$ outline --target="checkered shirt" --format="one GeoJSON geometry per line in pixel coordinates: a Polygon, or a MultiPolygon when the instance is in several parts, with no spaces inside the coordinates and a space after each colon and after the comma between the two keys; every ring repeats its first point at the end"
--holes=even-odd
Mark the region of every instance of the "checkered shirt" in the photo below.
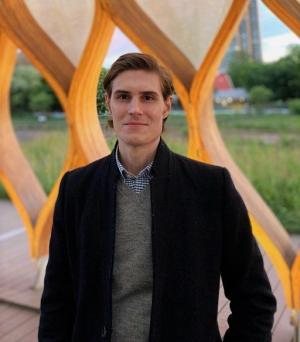
{"type": "Polygon", "coordinates": [[[117,147],[115,155],[116,157],[116,162],[124,183],[131,189],[135,192],[138,193],[142,192],[150,182],[151,176],[151,169],[153,162],[153,161],[146,166],[143,170],[141,170],[137,176],[133,175],[125,169],[123,165],[121,163],[118,157],[119,152],[118,147],[117,147]]]}

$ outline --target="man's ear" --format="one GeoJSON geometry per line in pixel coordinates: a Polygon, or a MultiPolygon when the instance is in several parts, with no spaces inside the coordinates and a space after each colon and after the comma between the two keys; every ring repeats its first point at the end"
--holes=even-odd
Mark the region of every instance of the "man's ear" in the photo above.
{"type": "Polygon", "coordinates": [[[169,117],[168,116],[171,110],[172,104],[172,100],[173,100],[172,96],[168,96],[166,100],[165,101],[165,109],[163,113],[163,118],[169,117]]]}

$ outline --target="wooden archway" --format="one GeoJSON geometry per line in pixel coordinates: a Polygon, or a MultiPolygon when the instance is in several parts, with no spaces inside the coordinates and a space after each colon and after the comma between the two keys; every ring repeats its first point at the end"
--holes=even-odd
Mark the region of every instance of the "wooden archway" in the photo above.
{"type": "MultiPolygon", "coordinates": [[[[141,50],[154,55],[162,61],[173,73],[177,92],[186,112],[189,131],[189,141],[188,154],[191,158],[223,165],[229,168],[238,189],[245,201],[249,210],[255,236],[264,248],[275,266],[284,288],[287,303],[289,307],[299,307],[296,298],[300,298],[300,291],[296,293],[291,278],[292,267],[296,260],[297,253],[288,235],[278,220],[232,159],[224,144],[215,119],[212,107],[212,88],[216,72],[224,54],[248,4],[248,1],[240,0],[218,2],[219,6],[223,8],[223,13],[213,13],[217,18],[215,25],[210,43],[199,57],[200,62],[196,68],[193,56],[187,56],[186,52],[182,50],[182,42],[174,28],[162,21],[161,27],[157,19],[161,17],[161,12],[149,0],[131,2],[111,0],[102,0],[103,7],[110,13],[112,19],[122,30],[141,50]]],[[[294,1],[283,1],[286,16],[297,19],[300,13],[298,4],[294,1]]],[[[196,22],[195,18],[184,18],[184,12],[177,8],[182,20],[196,22]]],[[[207,12],[200,17],[204,22],[208,11],[213,9],[215,4],[206,5],[207,12]]],[[[188,4],[183,3],[182,6],[194,6],[192,10],[197,14],[197,4],[188,4]]],[[[293,20],[292,28],[296,31],[299,27],[299,21],[293,20]]],[[[189,27],[191,36],[194,31],[191,23],[189,27]]],[[[299,277],[294,283],[300,283],[299,277]]],[[[273,4],[275,1],[265,1],[273,4]]]]}
{"type": "MultiPolygon", "coordinates": [[[[86,13],[79,12],[83,19],[86,14],[85,27],[81,26],[76,28],[76,22],[68,24],[70,28],[87,31],[86,37],[81,42],[80,47],[76,41],[71,47],[66,42],[54,42],[51,37],[56,18],[47,32],[45,27],[40,27],[48,13],[43,11],[42,4],[35,1],[26,1],[19,0],[12,2],[8,0],[0,2],[0,21],[1,29],[17,47],[21,48],[30,60],[38,69],[48,82],[56,93],[66,114],[69,131],[69,137],[68,150],[61,174],[67,170],[87,163],[107,154],[108,149],[97,120],[95,101],[97,83],[102,64],[113,32],[114,26],[97,2],[91,1],[85,3],[86,13]],[[98,40],[99,44],[95,44],[98,40]]],[[[2,179],[13,202],[19,210],[28,234],[30,245],[30,253],[33,258],[38,258],[48,253],[49,238],[51,229],[54,204],[56,199],[60,177],[57,180],[48,198],[46,198],[33,174],[28,162],[25,169],[32,175],[32,180],[27,180],[24,198],[19,190],[19,184],[22,180],[17,177],[13,180],[10,188],[5,181],[9,174],[13,174],[12,170],[2,173],[2,179]],[[36,197],[34,204],[35,212],[28,208],[32,190],[39,187],[42,194],[38,198],[39,190],[34,190],[36,197]],[[20,201],[23,205],[24,209],[20,207],[20,201]],[[10,189],[14,189],[14,194],[10,189]]],[[[58,19],[65,25],[68,18],[68,12],[60,12],[60,2],[53,5],[49,2],[43,5],[63,15],[58,19]]],[[[6,105],[8,108],[8,100],[9,82],[6,82],[6,105]]],[[[15,61],[11,58],[7,58],[5,68],[15,61]]],[[[5,135],[1,142],[5,146],[8,141],[5,135]]],[[[19,149],[19,159],[26,160],[19,149]]],[[[9,116],[6,111],[5,121],[10,121],[9,116]]],[[[9,54],[9,49],[4,45],[5,52],[9,54]]],[[[3,77],[9,78],[7,73],[3,77]]],[[[17,161],[17,157],[12,159],[17,161]]],[[[17,166],[16,162],[13,167],[17,166]]]]}
{"type": "MultiPolygon", "coordinates": [[[[155,56],[172,71],[177,92],[186,111],[189,133],[188,155],[192,158],[223,165],[229,168],[238,189],[245,200],[250,213],[255,235],[267,252],[276,268],[283,285],[288,306],[300,309],[300,259],[289,237],[275,216],[231,158],[219,132],[213,112],[211,95],[215,73],[248,4],[248,0],[237,0],[185,1],[177,2],[166,0],[157,7],[152,0],[90,0],[86,1],[74,0],[68,11],[64,10],[67,0],[56,2],[41,2],[37,0],[3,0],[0,4],[1,53],[3,57],[0,62],[1,100],[0,121],[9,128],[6,132],[0,130],[0,149],[6,152],[6,144],[10,141],[13,166],[9,166],[4,153],[0,160],[1,179],[23,219],[29,236],[31,256],[37,258],[47,254],[54,202],[56,198],[59,178],[47,200],[30,167],[18,147],[10,121],[8,106],[8,90],[14,62],[15,45],[21,49],[47,80],[56,93],[65,111],[69,130],[69,140],[68,151],[62,171],[82,165],[107,154],[109,150],[97,121],[95,98],[99,72],[116,24],[142,50],[155,56]],[[25,186],[17,177],[13,177],[16,165],[25,170],[28,178],[25,186]],[[34,188],[34,197],[29,196],[34,188]],[[57,14],[48,17],[48,13],[57,14]]],[[[300,33],[300,3],[296,0],[264,0],[267,6],[296,33],[300,33]]]]}

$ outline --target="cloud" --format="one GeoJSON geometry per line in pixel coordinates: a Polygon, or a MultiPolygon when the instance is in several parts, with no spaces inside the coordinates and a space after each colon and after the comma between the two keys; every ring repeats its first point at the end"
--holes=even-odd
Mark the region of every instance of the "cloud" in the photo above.
{"type": "Polygon", "coordinates": [[[282,34],[270,37],[266,37],[262,39],[262,45],[263,61],[266,62],[270,62],[275,61],[284,56],[288,53],[288,46],[294,44],[300,44],[300,39],[295,34],[291,32],[287,32],[282,34]]]}

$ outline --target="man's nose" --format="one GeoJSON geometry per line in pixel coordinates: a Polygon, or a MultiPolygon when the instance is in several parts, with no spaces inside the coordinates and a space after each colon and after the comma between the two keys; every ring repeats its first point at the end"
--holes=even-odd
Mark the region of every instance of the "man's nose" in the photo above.
{"type": "Polygon", "coordinates": [[[129,104],[129,106],[128,110],[129,114],[142,114],[142,111],[141,104],[138,98],[132,98],[129,104]]]}

